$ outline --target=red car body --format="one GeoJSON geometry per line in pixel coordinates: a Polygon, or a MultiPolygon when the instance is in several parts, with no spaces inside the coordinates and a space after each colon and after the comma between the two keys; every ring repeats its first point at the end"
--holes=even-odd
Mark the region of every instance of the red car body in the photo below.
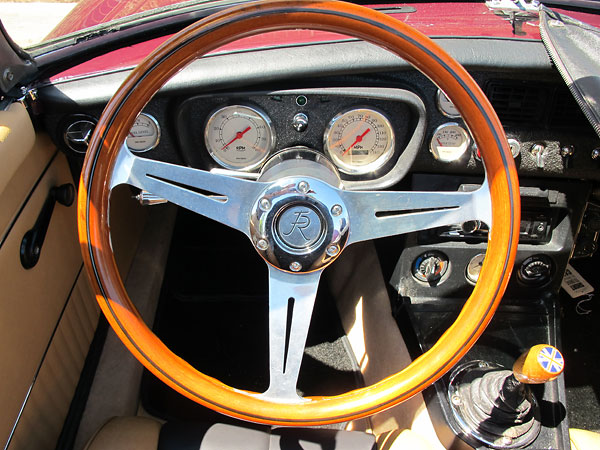
{"type": "MultiPolygon", "coordinates": [[[[430,37],[486,37],[540,40],[537,17],[533,17],[524,21],[518,34],[514,32],[512,24],[509,19],[488,8],[484,2],[449,2],[445,3],[421,3],[417,4],[403,3],[380,5],[367,5],[372,8],[399,9],[399,13],[389,12],[391,16],[404,22],[430,37]],[[406,8],[412,12],[401,12],[402,7],[406,8]]],[[[47,38],[55,38],[79,30],[137,13],[174,4],[174,0],[157,0],[149,1],[137,0],[124,2],[116,0],[82,0],[55,28],[47,38]]],[[[171,36],[165,36],[120,49],[92,59],[54,76],[52,80],[77,77],[86,74],[135,66],[147,55],[171,36]]],[[[220,52],[238,51],[251,48],[283,46],[301,43],[327,42],[346,38],[340,35],[312,30],[308,30],[274,32],[240,40],[230,44],[218,50],[220,52]]],[[[570,16],[596,26],[600,26],[600,17],[596,15],[569,11],[570,16]]]]}

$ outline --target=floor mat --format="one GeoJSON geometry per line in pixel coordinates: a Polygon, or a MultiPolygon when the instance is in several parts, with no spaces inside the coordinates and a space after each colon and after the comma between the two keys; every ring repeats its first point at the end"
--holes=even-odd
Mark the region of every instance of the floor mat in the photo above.
{"type": "MultiPolygon", "coordinates": [[[[237,388],[261,392],[268,388],[268,286],[266,266],[244,235],[181,209],[178,215],[172,246],[154,327],[154,331],[170,349],[202,372],[237,388]]],[[[334,395],[357,388],[361,385],[357,364],[351,355],[333,300],[322,282],[318,293],[297,388],[305,395],[334,395]]],[[[146,370],[142,382],[142,405],[150,414],[168,420],[233,421],[196,404],[168,387],[146,370]]]]}

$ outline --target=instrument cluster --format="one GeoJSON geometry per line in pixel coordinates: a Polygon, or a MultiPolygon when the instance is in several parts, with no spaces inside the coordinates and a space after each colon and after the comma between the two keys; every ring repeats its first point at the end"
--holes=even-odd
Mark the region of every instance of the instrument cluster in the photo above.
{"type": "Polygon", "coordinates": [[[377,180],[392,173],[396,182],[405,172],[404,168],[409,168],[423,139],[425,124],[425,109],[421,101],[415,94],[399,89],[374,89],[357,92],[350,89],[317,89],[312,91],[241,94],[198,96],[183,100],[176,111],[176,130],[184,160],[191,166],[207,169],[224,169],[257,174],[268,160],[282,150],[294,147],[304,147],[324,154],[337,168],[343,179],[357,182],[377,180]],[[397,98],[387,95],[392,90],[397,98]]]}
{"type": "MultiPolygon", "coordinates": [[[[354,108],[340,112],[328,123],[323,136],[323,150],[342,173],[356,175],[372,172],[382,167],[395,153],[394,131],[388,118],[382,113],[372,108],[354,108]]],[[[267,114],[257,108],[241,104],[225,106],[212,113],[205,124],[204,142],[209,153],[215,161],[224,168],[245,171],[256,169],[276,150],[276,133],[273,123],[267,114]]],[[[308,116],[304,113],[306,125],[308,125],[308,116]]]]}
{"type": "MultiPolygon", "coordinates": [[[[427,112],[422,98],[410,91],[397,88],[364,88],[318,88],[309,90],[201,95],[157,101],[149,105],[138,117],[131,128],[125,142],[130,151],[150,158],[187,165],[205,170],[235,171],[239,177],[257,178],[270,159],[288,148],[302,148],[318,152],[336,167],[347,189],[377,189],[391,186],[401,179],[419,158],[419,163],[434,167],[465,166],[473,154],[477,158],[475,145],[457,110],[439,89],[435,98],[436,113],[431,106],[427,112]]],[[[94,115],[77,114],[67,117],[57,129],[63,130],[61,138],[69,149],[78,154],[84,153],[96,123],[94,115]]]]}

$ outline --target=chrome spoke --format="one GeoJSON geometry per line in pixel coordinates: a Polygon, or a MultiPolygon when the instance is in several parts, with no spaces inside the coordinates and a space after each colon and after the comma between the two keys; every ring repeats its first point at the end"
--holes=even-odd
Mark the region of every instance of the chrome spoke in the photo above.
{"type": "Polygon", "coordinates": [[[488,185],[485,183],[475,191],[467,192],[394,192],[390,191],[374,192],[345,191],[341,194],[348,209],[350,217],[350,232],[348,244],[373,239],[437,227],[461,223],[471,220],[479,220],[491,227],[491,203],[488,185]]]}
{"type": "Polygon", "coordinates": [[[269,265],[269,361],[270,380],[269,389],[259,396],[275,401],[296,403],[304,400],[297,395],[296,387],[316,295],[319,281],[322,271],[295,274],[282,271],[269,265]]]}
{"type": "Polygon", "coordinates": [[[254,181],[245,180],[224,175],[212,173],[188,167],[171,164],[139,157],[134,155],[127,148],[122,148],[116,162],[116,169],[111,179],[111,189],[121,184],[126,184],[136,187],[153,195],[239,230],[248,235],[250,210],[259,193],[264,189],[264,184],[254,181]]]}

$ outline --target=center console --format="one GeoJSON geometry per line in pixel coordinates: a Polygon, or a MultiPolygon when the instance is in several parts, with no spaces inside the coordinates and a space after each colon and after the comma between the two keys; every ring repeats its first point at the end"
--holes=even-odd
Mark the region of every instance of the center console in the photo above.
{"type": "MultiPolygon", "coordinates": [[[[549,344],[560,348],[560,325],[557,300],[562,280],[573,250],[579,248],[576,242],[591,186],[585,182],[521,180],[521,222],[519,246],[512,275],[503,299],[491,323],[475,345],[455,368],[424,393],[430,414],[437,424],[450,429],[473,448],[534,448],[557,449],[570,448],[563,376],[531,388],[532,395],[539,406],[539,429],[533,440],[521,440],[515,429],[507,426],[495,441],[484,442],[477,433],[465,431],[464,420],[457,418],[452,400],[456,387],[452,382],[461,376],[456,371],[463,367],[489,367],[510,369],[522,353],[535,344],[549,344]]],[[[416,353],[428,350],[455,319],[472,290],[484,260],[489,230],[487,223],[466,222],[449,227],[437,228],[408,235],[390,282],[399,295],[394,314],[403,331],[409,324],[414,331],[418,349],[416,353]]],[[[481,184],[481,179],[423,174],[413,176],[411,189],[423,191],[473,190],[481,184]]]]}

